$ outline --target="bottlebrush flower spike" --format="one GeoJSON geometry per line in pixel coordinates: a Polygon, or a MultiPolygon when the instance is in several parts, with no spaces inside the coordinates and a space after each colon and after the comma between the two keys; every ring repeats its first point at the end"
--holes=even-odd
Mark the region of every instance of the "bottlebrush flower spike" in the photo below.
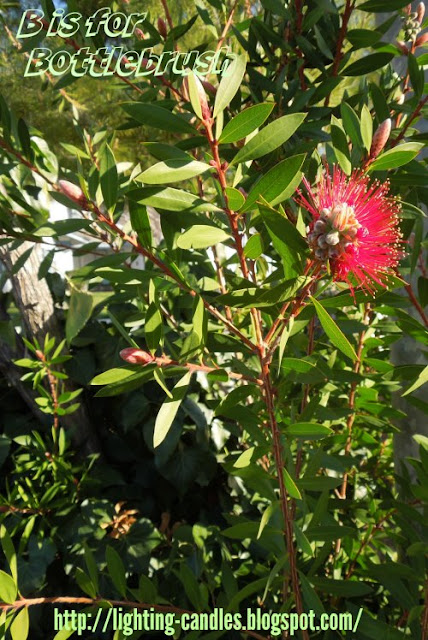
{"type": "Polygon", "coordinates": [[[327,168],[313,190],[305,178],[304,183],[307,193],[306,197],[300,192],[296,201],[309,212],[313,218],[309,226],[307,239],[316,261],[330,267],[334,280],[347,282],[351,288],[360,287],[369,293],[375,293],[374,282],[386,288],[388,280],[403,254],[399,247],[402,237],[398,224],[400,205],[389,193],[389,183],[370,182],[368,176],[359,170],[355,171],[348,177],[336,166],[331,174],[327,168]]]}
{"type": "Polygon", "coordinates": [[[130,347],[120,351],[120,357],[126,362],[130,364],[137,364],[146,365],[156,360],[151,354],[140,349],[130,347]]]}

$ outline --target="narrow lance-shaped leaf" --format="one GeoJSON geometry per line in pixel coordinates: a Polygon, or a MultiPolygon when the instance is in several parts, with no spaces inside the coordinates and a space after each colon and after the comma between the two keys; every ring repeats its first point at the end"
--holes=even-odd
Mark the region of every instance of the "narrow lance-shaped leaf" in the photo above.
{"type": "Polygon", "coordinates": [[[254,105],[244,110],[229,121],[224,128],[219,140],[220,143],[232,143],[243,139],[263,124],[271,112],[274,106],[274,103],[262,103],[260,104],[254,105]]]}
{"type": "Polygon", "coordinates": [[[29,632],[29,616],[27,607],[23,607],[17,614],[12,623],[10,628],[10,632],[12,640],[27,640],[29,632]]]}
{"type": "Polygon", "coordinates": [[[254,136],[236,155],[232,160],[232,164],[248,161],[270,153],[288,140],[295,132],[302,123],[306,116],[304,113],[297,113],[283,116],[272,122],[265,127],[254,136]]]}
{"type": "Polygon", "coordinates": [[[158,447],[163,442],[167,435],[175,418],[181,403],[185,396],[191,379],[191,372],[187,372],[177,383],[172,391],[173,399],[167,399],[162,406],[157,416],[154,429],[153,444],[154,448],[158,447]]]}
{"type": "Polygon", "coordinates": [[[92,313],[93,305],[93,298],[91,294],[73,288],[72,290],[69,310],[67,315],[66,326],[66,334],[67,342],[70,343],[73,339],[81,331],[88,321],[92,313]]]}
{"type": "Polygon", "coordinates": [[[108,571],[114,585],[117,590],[121,595],[125,598],[127,589],[126,582],[125,568],[121,559],[118,553],[111,547],[107,545],[106,552],[106,559],[108,571]]]}
{"type": "Polygon", "coordinates": [[[118,188],[118,177],[115,158],[110,146],[106,145],[103,150],[100,161],[100,181],[101,189],[105,205],[109,210],[113,209],[116,203],[118,188]]]}
{"type": "Polygon", "coordinates": [[[169,160],[163,161],[156,164],[146,170],[137,177],[137,180],[149,184],[162,184],[181,181],[193,178],[212,168],[208,164],[198,161],[185,158],[175,158],[169,160]]]}
{"type": "Polygon", "coordinates": [[[156,303],[152,302],[147,311],[145,321],[145,336],[147,345],[152,354],[156,351],[159,346],[162,339],[162,317],[160,312],[156,303]]]}
{"type": "Polygon", "coordinates": [[[311,300],[316,310],[318,317],[325,332],[330,339],[333,345],[337,347],[341,352],[355,362],[357,360],[357,356],[353,347],[335,322],[324,308],[321,303],[311,296],[311,300]]]}
{"type": "Polygon", "coordinates": [[[273,206],[290,197],[294,192],[301,180],[302,174],[300,170],[306,155],[300,154],[283,160],[267,172],[254,186],[250,192],[246,201],[241,209],[241,213],[247,211],[253,207],[260,195],[270,204],[273,206]]]}
{"type": "Polygon", "coordinates": [[[180,236],[177,241],[177,246],[183,249],[204,249],[229,239],[229,234],[224,230],[214,226],[208,225],[194,225],[180,236]]]}
{"type": "Polygon", "coordinates": [[[236,57],[230,65],[221,81],[216,94],[213,116],[214,118],[229,105],[241,85],[246,69],[246,55],[243,54],[236,57]]]}

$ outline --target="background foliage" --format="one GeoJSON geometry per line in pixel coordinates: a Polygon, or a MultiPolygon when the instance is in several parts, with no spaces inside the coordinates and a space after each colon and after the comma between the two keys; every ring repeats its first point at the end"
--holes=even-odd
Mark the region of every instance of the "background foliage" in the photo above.
{"type": "MultiPolygon", "coordinates": [[[[0,331],[2,572],[0,580],[2,634],[25,640],[28,614],[32,638],[55,637],[50,604],[22,607],[22,599],[83,596],[207,611],[217,607],[283,612],[298,608],[299,591],[304,612],[365,611],[355,638],[427,638],[428,610],[424,590],[427,545],[425,519],[427,438],[417,432],[427,405],[421,391],[427,375],[423,359],[396,362],[402,340],[421,359],[426,337],[427,284],[423,209],[427,206],[426,171],[421,151],[427,136],[416,126],[427,112],[424,82],[424,22],[415,28],[402,0],[335,3],[330,0],[286,3],[275,0],[226,4],[219,0],[173,3],[151,2],[144,40],[136,38],[132,48],[216,50],[223,42],[240,55],[225,83],[211,75],[202,98],[195,81],[168,75],[127,85],[120,80],[22,79],[26,53],[13,37],[25,3],[3,3],[0,191],[1,257],[0,331]],[[367,165],[373,134],[387,118],[393,119],[391,136],[369,172],[401,199],[406,255],[391,286],[372,297],[324,278],[305,300],[306,215],[292,198],[303,176],[314,183],[323,161],[346,171],[367,165]],[[253,349],[255,317],[269,330],[288,301],[287,324],[269,370],[275,410],[270,410],[260,360],[253,349]],[[416,452],[405,466],[394,461],[393,437],[411,415],[416,452]],[[201,120],[206,99],[215,111],[221,166],[201,120]],[[158,358],[155,364],[124,364],[119,351],[136,346],[158,358]],[[285,538],[277,472],[284,478],[291,526],[285,538]],[[56,266],[69,247],[82,264],[64,275],[56,266]],[[48,212],[56,201],[73,209],[73,217],[52,222],[48,212]],[[283,470],[272,450],[272,413],[281,442],[283,470]]],[[[70,2],[66,8],[90,14],[107,2],[70,2]]],[[[141,3],[108,3],[115,11],[140,11],[141,3]]],[[[218,638],[222,633],[192,633],[185,637],[218,638]]],[[[313,635],[327,640],[341,635],[331,630],[313,635]]],[[[224,638],[246,637],[245,633],[225,632],[224,638]]],[[[54,6],[48,1],[41,4],[48,15],[54,6]]]]}

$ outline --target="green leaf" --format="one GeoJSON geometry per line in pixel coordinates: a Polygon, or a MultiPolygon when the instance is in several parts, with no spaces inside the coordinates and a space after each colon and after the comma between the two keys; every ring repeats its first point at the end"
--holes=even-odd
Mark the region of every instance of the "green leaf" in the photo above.
{"type": "Polygon", "coordinates": [[[18,579],[17,564],[17,558],[15,549],[13,543],[9,534],[4,524],[1,524],[0,529],[1,544],[11,572],[14,581],[17,583],[18,579]]]}
{"type": "Polygon", "coordinates": [[[273,502],[264,511],[261,519],[259,528],[257,534],[257,540],[261,537],[264,529],[272,516],[279,507],[279,502],[273,502]]]}
{"type": "Polygon", "coordinates": [[[23,153],[27,158],[31,158],[32,150],[31,145],[31,141],[29,131],[27,126],[24,120],[21,117],[18,121],[17,130],[19,139],[23,153]]]}
{"type": "Polygon", "coordinates": [[[8,574],[0,570],[0,601],[8,604],[12,604],[16,601],[17,593],[17,586],[13,578],[8,574]]]}
{"type": "Polygon", "coordinates": [[[354,147],[361,148],[363,144],[361,134],[361,124],[359,119],[356,113],[348,103],[342,101],[341,106],[341,111],[342,123],[345,130],[347,134],[350,138],[354,147]]]}
{"type": "Polygon", "coordinates": [[[219,143],[232,143],[243,139],[263,124],[273,110],[274,103],[261,103],[250,107],[237,115],[228,122],[224,128],[219,140],[219,143]]]}
{"type": "Polygon", "coordinates": [[[216,118],[218,114],[228,106],[239,89],[246,70],[246,54],[243,54],[236,57],[231,63],[221,81],[217,90],[215,99],[213,117],[216,118]]]}
{"type": "Polygon", "coordinates": [[[248,161],[270,153],[287,141],[295,132],[304,120],[307,114],[301,113],[296,113],[283,116],[270,123],[255,135],[236,155],[232,160],[232,164],[248,161]]]}
{"type": "Polygon", "coordinates": [[[108,571],[114,585],[117,590],[121,596],[126,597],[127,588],[126,583],[126,579],[125,568],[121,559],[118,553],[111,546],[107,546],[106,551],[106,559],[108,571]]]}
{"type": "Polygon", "coordinates": [[[97,595],[95,587],[88,575],[79,567],[76,568],[75,576],[76,582],[80,589],[91,598],[96,598],[97,595]]]}
{"type": "Polygon", "coordinates": [[[212,168],[208,164],[194,160],[189,160],[185,158],[175,158],[165,161],[159,162],[143,172],[136,179],[147,184],[162,184],[190,179],[203,173],[212,168]]]}
{"type": "Polygon", "coordinates": [[[423,68],[419,66],[415,56],[409,53],[408,58],[408,69],[412,87],[413,87],[414,93],[417,98],[421,98],[424,88],[424,72],[423,68]]]}
{"type": "Polygon", "coordinates": [[[222,229],[209,225],[194,225],[184,232],[177,240],[177,246],[183,249],[204,249],[225,241],[229,239],[229,234],[222,229]]]}
{"type": "Polygon", "coordinates": [[[129,209],[132,228],[137,234],[139,241],[146,247],[152,247],[152,237],[150,221],[147,211],[147,209],[144,205],[129,199],[129,209]]]}
{"type": "Polygon", "coordinates": [[[346,175],[351,175],[352,167],[348,142],[345,132],[338,126],[332,123],[331,128],[331,134],[333,147],[336,158],[340,166],[346,175]]]}
{"type": "Polygon", "coordinates": [[[257,233],[250,237],[244,248],[244,255],[249,259],[255,260],[262,255],[264,249],[263,242],[261,234],[257,233]]]}
{"type": "Polygon", "coordinates": [[[90,384],[95,386],[99,385],[103,385],[110,384],[124,380],[135,375],[136,371],[124,367],[122,368],[113,368],[103,373],[98,375],[91,380],[90,384]]]}
{"type": "Polygon", "coordinates": [[[297,486],[285,467],[283,469],[283,474],[285,486],[289,495],[293,498],[301,500],[302,498],[301,494],[297,486]]]}
{"type": "Polygon", "coordinates": [[[300,170],[305,158],[305,154],[300,154],[286,159],[280,162],[264,175],[255,185],[250,192],[240,212],[245,212],[252,208],[261,194],[264,200],[273,206],[290,197],[300,183],[303,174],[300,170]]]}
{"type": "Polygon", "coordinates": [[[331,434],[332,430],[328,427],[314,423],[298,423],[288,426],[286,430],[286,435],[308,439],[318,439],[323,438],[331,434]]]}
{"type": "Polygon", "coordinates": [[[27,607],[23,607],[17,614],[13,620],[10,629],[12,640],[27,640],[29,632],[29,616],[27,607]]]}
{"type": "Polygon", "coordinates": [[[116,203],[118,190],[118,177],[115,158],[113,153],[109,146],[105,144],[100,161],[100,184],[105,206],[110,210],[114,209],[116,203]]]}
{"type": "Polygon", "coordinates": [[[136,102],[122,104],[122,107],[128,115],[138,122],[146,126],[150,126],[156,128],[174,133],[191,133],[195,134],[195,129],[185,120],[181,117],[164,108],[154,104],[148,104],[136,102]]]}
{"type": "Polygon", "coordinates": [[[93,584],[95,588],[95,595],[98,591],[98,567],[94,555],[86,543],[84,541],[83,546],[85,554],[85,563],[87,568],[93,584]]]}
{"type": "Polygon", "coordinates": [[[256,448],[255,447],[251,447],[247,449],[238,457],[233,466],[236,468],[244,468],[250,465],[251,460],[256,450],[256,448]]]}
{"type": "Polygon", "coordinates": [[[284,216],[277,211],[264,205],[259,207],[260,213],[263,221],[268,231],[275,249],[281,258],[284,266],[285,277],[288,278],[292,275],[301,271],[301,262],[304,255],[308,250],[307,244],[295,226],[284,216]],[[292,273],[288,272],[292,269],[292,273]]]}
{"type": "Polygon", "coordinates": [[[216,205],[206,202],[197,196],[188,192],[170,187],[163,188],[153,187],[136,189],[127,193],[130,199],[146,205],[151,206],[157,209],[173,211],[183,211],[187,210],[198,211],[219,211],[220,209],[216,205]]]}
{"type": "Polygon", "coordinates": [[[357,537],[358,531],[351,527],[335,525],[328,525],[326,526],[315,526],[306,530],[306,535],[309,541],[332,541],[346,537],[357,537]]]}
{"type": "Polygon", "coordinates": [[[55,249],[53,249],[47,253],[40,264],[40,266],[38,272],[38,279],[40,280],[44,278],[47,274],[52,264],[53,260],[55,256],[55,249]]]}
{"type": "Polygon", "coordinates": [[[147,345],[151,353],[154,354],[161,342],[163,333],[162,322],[162,317],[160,312],[156,303],[152,302],[148,308],[145,319],[145,336],[147,345]]]}
{"type": "Polygon", "coordinates": [[[93,308],[93,299],[92,295],[79,290],[73,287],[71,294],[70,304],[67,316],[66,325],[66,337],[68,344],[74,339],[87,323],[91,316],[93,308]]]}
{"type": "Polygon", "coordinates": [[[353,45],[354,49],[365,48],[370,47],[378,42],[382,36],[382,34],[376,31],[369,29],[353,29],[348,31],[346,36],[349,41],[353,45]]]}
{"type": "Polygon", "coordinates": [[[306,476],[298,480],[298,484],[300,488],[305,490],[322,492],[326,490],[330,490],[333,489],[342,483],[342,479],[340,478],[319,475],[311,477],[306,476]]]}
{"type": "Polygon", "coordinates": [[[310,298],[315,307],[318,317],[325,332],[330,339],[333,345],[337,347],[341,352],[355,362],[358,359],[354,349],[338,326],[321,304],[314,298],[311,295],[310,298]]]}
{"type": "Polygon", "coordinates": [[[172,391],[173,399],[168,398],[163,404],[157,416],[154,429],[153,444],[154,448],[158,447],[165,439],[170,429],[175,418],[181,403],[185,396],[191,379],[191,372],[187,372],[176,384],[172,391]]]}
{"type": "Polygon", "coordinates": [[[387,12],[392,12],[398,9],[402,8],[408,4],[407,0],[388,0],[386,3],[385,0],[368,0],[368,1],[358,6],[358,9],[367,12],[378,12],[382,13],[387,12]]]}
{"type": "Polygon", "coordinates": [[[366,105],[363,105],[361,113],[361,135],[365,149],[369,152],[371,147],[373,131],[373,120],[370,111],[366,105]]]}
{"type": "Polygon", "coordinates": [[[310,583],[319,590],[323,592],[342,597],[360,597],[366,595],[372,591],[371,587],[370,587],[359,580],[335,580],[327,578],[316,578],[312,576],[308,576],[310,583]]]}
{"type": "Polygon", "coordinates": [[[410,142],[398,146],[385,152],[376,159],[370,166],[370,170],[373,171],[379,170],[379,171],[392,169],[406,164],[415,158],[424,145],[423,143],[410,142]]]}
{"type": "Polygon", "coordinates": [[[416,380],[402,395],[403,396],[409,395],[411,393],[420,387],[424,384],[428,382],[428,366],[426,366],[421,372],[416,380]]]}
{"type": "Polygon", "coordinates": [[[203,118],[202,113],[202,109],[200,100],[199,96],[199,92],[205,93],[203,86],[198,77],[192,72],[187,75],[188,88],[190,100],[193,109],[198,118],[201,119],[203,118]]]}
{"type": "Polygon", "coordinates": [[[388,64],[395,56],[391,53],[381,52],[366,56],[351,64],[342,71],[342,74],[346,76],[359,76],[367,74],[377,70],[388,64]]]}
{"type": "Polygon", "coordinates": [[[241,208],[245,201],[245,197],[239,190],[232,187],[227,187],[225,191],[228,199],[228,204],[231,210],[237,211],[241,208]]]}

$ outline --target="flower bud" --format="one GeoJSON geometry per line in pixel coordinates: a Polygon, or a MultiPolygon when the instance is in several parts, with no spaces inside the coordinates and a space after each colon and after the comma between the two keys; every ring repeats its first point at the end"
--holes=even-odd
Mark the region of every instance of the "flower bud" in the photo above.
{"type": "Polygon", "coordinates": [[[370,158],[375,159],[379,154],[385,146],[389,138],[391,131],[391,127],[392,123],[390,117],[380,124],[373,137],[372,144],[370,150],[370,158]]]}
{"type": "Polygon", "coordinates": [[[158,18],[157,25],[158,31],[162,38],[166,38],[167,36],[167,27],[165,22],[162,18],[158,18]]]}
{"type": "Polygon", "coordinates": [[[68,181],[64,180],[59,180],[59,186],[61,191],[65,195],[71,200],[75,202],[80,206],[84,206],[89,203],[86,197],[80,187],[68,181]]]}
{"type": "MultiPolygon", "coordinates": [[[[192,75],[195,85],[197,93],[196,99],[200,106],[200,110],[202,118],[205,121],[210,120],[211,116],[211,112],[203,85],[201,81],[197,75],[193,73],[192,75]]],[[[195,98],[192,93],[190,85],[190,79],[186,77],[186,82],[188,90],[189,96],[191,102],[195,112],[198,116],[197,105],[193,104],[195,98]]]]}
{"type": "Polygon", "coordinates": [[[421,46],[426,43],[428,42],[428,32],[425,33],[417,38],[415,44],[416,47],[421,46]]]}
{"type": "Polygon", "coordinates": [[[425,6],[424,2],[420,2],[417,8],[416,14],[417,16],[417,20],[419,24],[420,25],[421,25],[425,14],[425,6]]]}
{"type": "Polygon", "coordinates": [[[141,29],[137,27],[134,32],[137,37],[142,40],[146,39],[145,38],[143,31],[141,29]]]}
{"type": "Polygon", "coordinates": [[[126,362],[130,364],[137,364],[146,365],[154,361],[155,359],[151,354],[140,349],[130,347],[120,351],[120,357],[126,362]]]}
{"type": "Polygon", "coordinates": [[[201,83],[206,91],[212,95],[215,96],[217,92],[217,89],[211,83],[204,80],[201,80],[201,83]]]}

